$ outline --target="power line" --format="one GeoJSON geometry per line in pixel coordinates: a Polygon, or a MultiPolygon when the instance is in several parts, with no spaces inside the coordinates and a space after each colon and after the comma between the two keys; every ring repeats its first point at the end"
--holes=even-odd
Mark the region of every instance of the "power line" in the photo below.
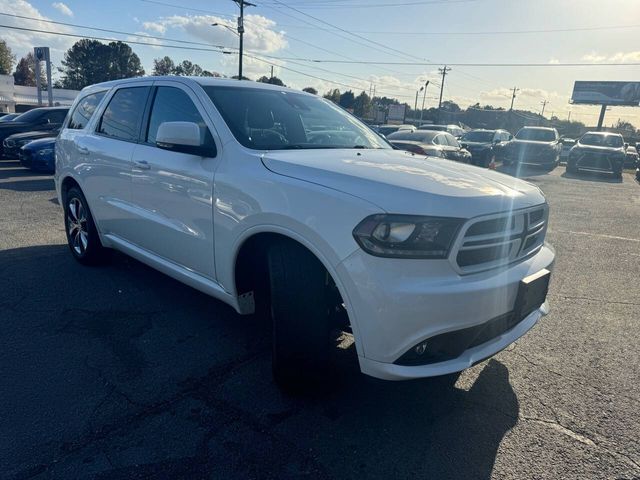
{"type": "MultiPolygon", "coordinates": [[[[315,5],[304,3],[306,4],[293,4],[305,9],[323,9],[338,8],[342,9],[347,8],[359,8],[363,7],[372,8],[388,7],[409,6],[429,5],[440,4],[454,4],[475,2],[479,0],[424,0],[422,1],[403,2],[395,3],[375,3],[343,4],[321,4],[315,5]]],[[[263,2],[266,6],[269,2],[263,2]]]]}
{"type": "MultiPolygon", "coordinates": [[[[300,14],[310,18],[318,22],[340,31],[352,36],[360,39],[384,49],[402,55],[407,58],[420,58],[413,55],[409,55],[402,51],[385,45],[381,43],[371,40],[361,35],[353,33],[350,31],[334,25],[319,18],[309,14],[301,11],[294,7],[289,6],[279,0],[273,0],[284,7],[294,11],[300,14]]],[[[273,7],[267,7],[270,8],[275,8],[273,7]]]]}

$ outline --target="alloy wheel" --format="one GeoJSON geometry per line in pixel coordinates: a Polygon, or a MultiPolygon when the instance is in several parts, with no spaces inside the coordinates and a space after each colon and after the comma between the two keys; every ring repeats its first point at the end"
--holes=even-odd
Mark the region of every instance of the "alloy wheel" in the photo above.
{"type": "Polygon", "coordinates": [[[86,214],[85,210],[80,199],[74,197],[69,200],[67,212],[67,221],[69,238],[72,244],[72,248],[77,255],[83,255],[87,248],[88,244],[88,230],[86,214]]]}

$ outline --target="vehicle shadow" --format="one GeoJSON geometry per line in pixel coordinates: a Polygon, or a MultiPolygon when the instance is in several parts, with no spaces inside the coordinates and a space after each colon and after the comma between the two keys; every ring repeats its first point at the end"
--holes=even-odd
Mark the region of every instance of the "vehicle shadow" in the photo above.
{"type": "Polygon", "coordinates": [[[624,179],[624,174],[622,179],[616,178],[610,174],[606,173],[580,171],[576,173],[570,173],[565,171],[561,176],[565,178],[581,180],[586,181],[592,181],[606,183],[623,183],[624,179]]]}
{"type": "Polygon", "coordinates": [[[546,167],[539,167],[527,165],[508,165],[500,164],[496,169],[496,171],[510,175],[518,178],[540,176],[544,175],[548,175],[552,170],[546,167]]]}
{"type": "Polygon", "coordinates": [[[10,160],[0,161],[0,189],[4,189],[25,192],[46,191],[55,189],[55,184],[51,174],[33,171],[22,167],[18,161],[10,160]]]}
{"type": "Polygon", "coordinates": [[[0,378],[0,411],[5,412],[3,428],[13,434],[0,437],[0,467],[8,478],[274,478],[490,478],[501,441],[518,420],[519,402],[509,380],[509,370],[496,359],[483,363],[458,379],[454,376],[405,382],[384,382],[360,374],[353,345],[335,350],[335,371],[330,388],[313,396],[289,396],[280,391],[271,381],[268,321],[237,315],[231,308],[116,252],[105,266],[89,268],[74,262],[66,245],[49,245],[0,251],[0,323],[0,342],[14,346],[3,353],[3,374],[0,378]]]}

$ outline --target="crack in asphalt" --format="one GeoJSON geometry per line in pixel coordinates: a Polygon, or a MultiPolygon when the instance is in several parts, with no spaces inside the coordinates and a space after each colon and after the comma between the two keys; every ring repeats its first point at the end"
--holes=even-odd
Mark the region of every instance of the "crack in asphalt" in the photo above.
{"type": "Polygon", "coordinates": [[[583,296],[573,296],[557,294],[548,294],[548,297],[553,298],[573,300],[584,300],[596,302],[604,304],[616,304],[634,306],[640,306],[640,303],[635,302],[615,301],[602,299],[594,298],[583,296]]]}

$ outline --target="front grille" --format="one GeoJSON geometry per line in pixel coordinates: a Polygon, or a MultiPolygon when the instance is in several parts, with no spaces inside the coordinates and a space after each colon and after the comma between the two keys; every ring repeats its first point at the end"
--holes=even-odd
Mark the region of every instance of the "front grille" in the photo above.
{"type": "Polygon", "coordinates": [[[596,154],[590,153],[586,153],[578,158],[577,165],[579,168],[609,171],[613,169],[610,161],[607,156],[596,154]]]}
{"type": "Polygon", "coordinates": [[[547,227],[548,209],[547,205],[541,205],[533,208],[473,219],[463,227],[460,238],[456,242],[452,257],[459,272],[463,274],[474,273],[494,268],[517,261],[528,256],[541,247],[544,242],[547,227]]]}

